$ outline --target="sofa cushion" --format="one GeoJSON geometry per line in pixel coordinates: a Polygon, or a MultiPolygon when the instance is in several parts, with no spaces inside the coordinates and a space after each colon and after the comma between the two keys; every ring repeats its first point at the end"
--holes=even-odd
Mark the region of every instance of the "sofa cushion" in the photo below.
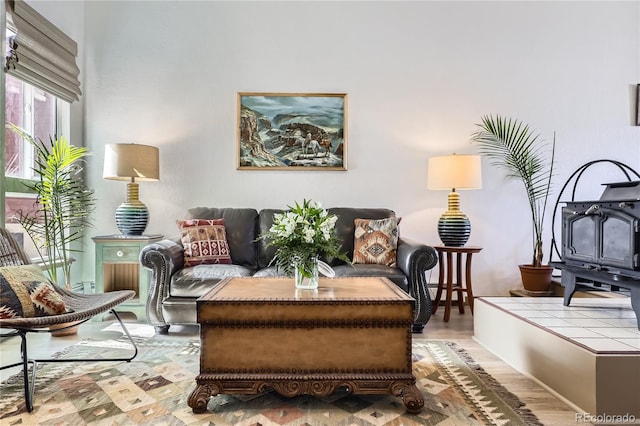
{"type": "MultiPolygon", "coordinates": [[[[276,246],[269,246],[269,240],[265,239],[259,239],[257,242],[259,255],[258,264],[261,269],[267,267],[275,255],[277,248],[276,246]]],[[[259,235],[266,235],[273,224],[275,214],[279,213],[283,213],[287,210],[277,209],[264,209],[259,212],[258,229],[259,235]]]]}
{"type": "Polygon", "coordinates": [[[283,272],[279,271],[278,270],[275,266],[270,266],[268,267],[262,268],[256,272],[253,276],[257,278],[272,277],[279,277],[286,276],[283,272]]]}
{"type": "Polygon", "coordinates": [[[398,237],[398,229],[396,217],[392,218],[380,219],[355,219],[353,264],[379,264],[394,267],[396,266],[396,260],[398,237]]]}
{"type": "Polygon", "coordinates": [[[249,208],[219,208],[197,207],[189,210],[187,214],[187,219],[215,219],[220,218],[224,219],[227,242],[229,246],[232,263],[236,265],[246,266],[252,268],[257,268],[257,254],[255,241],[258,235],[257,230],[258,214],[257,210],[249,208]]]}
{"type": "Polygon", "coordinates": [[[196,298],[202,296],[216,284],[227,277],[247,277],[252,276],[255,270],[245,266],[222,264],[211,264],[207,265],[198,265],[191,267],[187,267],[180,270],[172,276],[169,292],[171,297],[183,297],[196,298]]]}
{"type": "Polygon", "coordinates": [[[230,250],[226,238],[224,219],[188,219],[186,220],[178,220],[177,223],[181,233],[181,241],[184,248],[184,266],[192,266],[202,264],[231,264],[230,250]]]}
{"type": "MultiPolygon", "coordinates": [[[[341,241],[341,251],[345,253],[351,259],[353,259],[354,245],[355,219],[382,219],[396,216],[393,210],[381,208],[347,208],[341,207],[328,209],[328,213],[336,215],[338,218],[336,224],[336,232],[337,236],[341,241]]],[[[333,266],[340,264],[345,264],[341,260],[331,259],[327,262],[333,266]]]]}
{"type": "Polygon", "coordinates": [[[43,274],[41,269],[35,265],[21,265],[0,267],[0,318],[31,317],[38,317],[62,314],[68,312],[63,300],[43,274]]]}
{"type": "Polygon", "coordinates": [[[338,265],[333,267],[336,277],[385,277],[389,279],[406,292],[408,292],[408,279],[400,269],[383,265],[371,264],[355,264],[353,265],[338,265]]]}

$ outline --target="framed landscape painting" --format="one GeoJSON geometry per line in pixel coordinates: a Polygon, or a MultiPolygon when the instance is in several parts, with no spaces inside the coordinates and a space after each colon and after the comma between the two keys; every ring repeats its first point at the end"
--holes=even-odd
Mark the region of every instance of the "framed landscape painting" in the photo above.
{"type": "Polygon", "coordinates": [[[238,170],[346,170],[347,138],[346,125],[347,109],[347,94],[257,93],[238,93],[238,113],[237,166],[238,170]]]}
{"type": "Polygon", "coordinates": [[[636,87],[636,125],[640,127],[640,85],[639,83],[636,87]]]}

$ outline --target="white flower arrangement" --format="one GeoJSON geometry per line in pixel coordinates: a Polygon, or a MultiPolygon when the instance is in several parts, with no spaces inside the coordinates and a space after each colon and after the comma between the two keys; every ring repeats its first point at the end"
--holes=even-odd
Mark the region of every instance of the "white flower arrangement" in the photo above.
{"type": "Polygon", "coordinates": [[[301,206],[297,201],[294,207],[289,206],[289,211],[275,214],[273,224],[267,233],[261,237],[269,240],[268,246],[277,246],[276,254],[271,263],[275,263],[277,267],[290,276],[296,266],[303,271],[310,271],[314,260],[320,257],[341,259],[350,264],[345,254],[340,252],[341,245],[335,233],[336,215],[329,215],[320,203],[305,199],[301,206]]]}

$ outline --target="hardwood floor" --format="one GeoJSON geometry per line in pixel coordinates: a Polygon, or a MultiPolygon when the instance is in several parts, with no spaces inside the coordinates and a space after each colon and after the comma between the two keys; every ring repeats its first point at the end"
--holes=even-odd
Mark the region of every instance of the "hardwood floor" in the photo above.
{"type": "Polygon", "coordinates": [[[459,316],[456,309],[452,311],[449,323],[443,321],[444,309],[439,309],[426,326],[422,335],[414,335],[415,339],[445,340],[454,341],[464,348],[478,364],[506,388],[517,396],[540,420],[544,425],[563,426],[576,424],[576,414],[575,410],[543,388],[534,381],[517,372],[517,371],[485,349],[473,339],[473,316],[468,313],[459,316]]]}
{"type": "MultiPolygon", "coordinates": [[[[576,411],[534,382],[516,371],[473,340],[473,318],[468,312],[461,316],[454,310],[448,323],[442,321],[444,310],[440,309],[431,319],[422,334],[413,334],[415,340],[427,339],[455,341],[461,346],[491,375],[510,391],[519,397],[544,425],[564,426],[576,423],[576,411]]],[[[81,326],[78,336],[58,337],[53,338],[46,334],[30,334],[29,339],[29,351],[35,356],[44,357],[80,340],[91,337],[105,339],[120,337],[120,332],[101,331],[110,323],[104,322],[90,322],[81,326]]],[[[0,348],[0,358],[3,365],[19,359],[20,338],[3,339],[0,348]]],[[[162,338],[191,337],[198,337],[198,327],[194,326],[180,327],[172,326],[170,335],[162,338]]],[[[19,368],[0,371],[0,379],[5,380],[9,375],[19,373],[19,368]]]]}

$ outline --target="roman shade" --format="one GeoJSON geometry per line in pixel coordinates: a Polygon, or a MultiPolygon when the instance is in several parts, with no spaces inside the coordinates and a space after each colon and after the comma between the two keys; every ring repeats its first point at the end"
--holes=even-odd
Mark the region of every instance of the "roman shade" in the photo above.
{"type": "Polygon", "coordinates": [[[79,77],[79,69],[76,63],[77,45],[75,41],[69,37],[22,0],[8,0],[6,4],[7,8],[7,54],[5,66],[5,71],[21,80],[40,88],[68,102],[78,100],[81,94],[79,77]]]}

